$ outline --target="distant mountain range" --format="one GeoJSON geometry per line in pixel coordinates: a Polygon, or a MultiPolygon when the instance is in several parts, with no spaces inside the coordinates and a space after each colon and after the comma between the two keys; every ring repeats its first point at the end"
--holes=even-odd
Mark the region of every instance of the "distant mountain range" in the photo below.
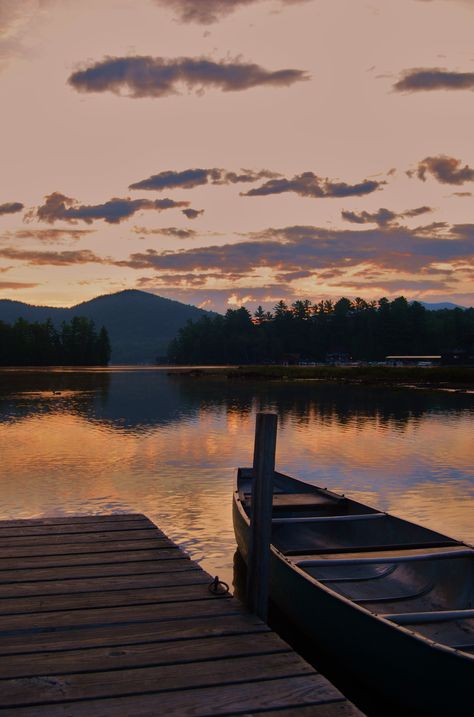
{"type": "Polygon", "coordinates": [[[21,317],[28,321],[44,321],[50,318],[56,327],[63,321],[68,321],[74,316],[83,316],[93,320],[98,330],[103,324],[108,330],[112,348],[111,363],[120,364],[153,363],[157,356],[165,355],[169,343],[188,320],[197,320],[203,316],[210,313],[192,306],[137,290],[125,290],[117,293],[100,296],[69,308],[60,308],[30,305],[26,303],[4,299],[0,300],[0,320],[10,324],[21,317]]]}
{"type": "Polygon", "coordinates": [[[458,308],[462,309],[466,309],[467,307],[456,304],[451,302],[429,303],[423,302],[419,302],[428,310],[432,310],[453,309],[458,308]]]}

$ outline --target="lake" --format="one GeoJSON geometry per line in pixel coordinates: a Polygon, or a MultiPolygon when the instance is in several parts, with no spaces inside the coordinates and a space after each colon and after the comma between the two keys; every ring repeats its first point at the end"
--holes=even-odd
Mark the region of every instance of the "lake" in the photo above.
{"type": "Polygon", "coordinates": [[[231,499],[236,468],[252,462],[255,413],[261,409],[279,413],[277,469],[345,494],[466,541],[474,542],[474,469],[473,465],[474,395],[454,392],[380,389],[306,381],[294,382],[255,382],[167,375],[166,369],[142,368],[89,370],[0,370],[0,474],[1,480],[0,519],[132,511],[145,513],[209,571],[232,583],[234,541],[231,512],[231,499]]]}

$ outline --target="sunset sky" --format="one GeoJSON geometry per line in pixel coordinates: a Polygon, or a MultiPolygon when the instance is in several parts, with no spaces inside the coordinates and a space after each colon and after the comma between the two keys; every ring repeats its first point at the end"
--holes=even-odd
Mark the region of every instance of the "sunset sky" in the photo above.
{"type": "Polygon", "coordinates": [[[0,186],[0,297],[65,307],[99,295],[133,287],[218,311],[242,305],[272,307],[279,299],[399,296],[430,302],[453,301],[465,306],[474,305],[474,0],[0,0],[1,181],[0,186]]]}

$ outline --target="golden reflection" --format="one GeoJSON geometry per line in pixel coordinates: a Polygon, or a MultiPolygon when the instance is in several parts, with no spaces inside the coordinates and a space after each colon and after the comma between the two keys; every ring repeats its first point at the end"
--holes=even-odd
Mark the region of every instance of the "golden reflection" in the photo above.
{"type": "Polygon", "coordinates": [[[473,543],[474,479],[472,465],[472,442],[474,414],[469,405],[456,409],[451,397],[444,411],[411,397],[376,397],[310,388],[257,386],[226,387],[195,383],[179,384],[162,374],[117,373],[107,390],[88,384],[81,393],[77,385],[73,392],[64,378],[63,394],[36,391],[0,395],[2,414],[0,425],[1,479],[0,517],[5,518],[131,510],[146,513],[208,569],[232,581],[232,558],[235,548],[231,515],[231,496],[236,466],[251,464],[256,410],[277,409],[280,415],[277,461],[278,469],[318,484],[330,486],[367,503],[473,543]]]}

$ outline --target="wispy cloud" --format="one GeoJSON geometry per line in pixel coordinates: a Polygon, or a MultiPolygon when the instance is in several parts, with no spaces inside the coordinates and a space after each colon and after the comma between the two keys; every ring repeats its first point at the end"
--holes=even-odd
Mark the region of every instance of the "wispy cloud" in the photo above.
{"type": "Polygon", "coordinates": [[[272,178],[280,175],[262,169],[258,171],[243,169],[239,173],[217,168],[204,169],[200,168],[193,168],[180,171],[166,170],[130,185],[128,189],[135,190],[153,190],[160,191],[165,189],[176,188],[190,189],[199,186],[205,185],[209,183],[220,185],[243,183],[249,183],[264,179],[272,178]]]}
{"type": "Polygon", "coordinates": [[[23,38],[27,37],[32,25],[35,21],[37,17],[49,4],[51,0],[0,0],[0,67],[3,61],[15,56],[21,55],[27,52],[23,43],[23,38]]]}
{"type": "Polygon", "coordinates": [[[89,250],[63,251],[47,251],[25,250],[10,248],[0,249],[0,258],[17,261],[25,262],[31,265],[40,266],[46,265],[53,266],[61,266],[92,263],[107,264],[112,263],[112,260],[98,256],[93,252],[89,250]]]}
{"type": "Polygon", "coordinates": [[[241,91],[260,86],[287,87],[297,82],[309,79],[309,75],[304,71],[296,69],[284,69],[271,72],[256,64],[246,63],[238,59],[217,61],[207,58],[193,58],[183,57],[174,59],[146,56],[131,56],[129,57],[109,57],[74,73],[68,79],[69,84],[80,92],[109,92],[134,98],[152,97],[159,98],[180,94],[180,89],[184,87],[189,91],[195,91],[200,94],[208,89],[218,89],[225,92],[241,91]]]}
{"type": "Polygon", "coordinates": [[[0,290],[21,290],[23,289],[34,288],[41,285],[37,283],[6,281],[0,281],[0,290]]]}
{"type": "Polygon", "coordinates": [[[200,235],[194,229],[184,229],[176,227],[169,227],[150,229],[143,227],[134,227],[132,232],[146,236],[147,235],[159,235],[177,238],[180,239],[193,239],[200,235]]]}
{"type": "Polygon", "coordinates": [[[413,68],[403,72],[400,78],[393,86],[394,90],[400,92],[415,92],[439,90],[474,90],[474,73],[470,72],[461,72],[451,71],[441,68],[413,68]]]}
{"type": "Polygon", "coordinates": [[[474,169],[468,166],[467,164],[463,166],[462,161],[458,159],[444,155],[427,157],[418,163],[415,172],[409,171],[407,173],[410,177],[415,173],[417,177],[423,181],[426,181],[427,175],[430,174],[439,182],[444,184],[461,185],[467,182],[474,181],[474,169]]]}
{"type": "Polygon", "coordinates": [[[397,222],[399,219],[416,217],[434,210],[430,207],[426,206],[416,208],[397,213],[385,208],[380,208],[377,212],[371,213],[366,211],[356,212],[343,210],[341,213],[343,219],[351,223],[360,224],[374,223],[381,227],[397,222]]]}
{"type": "Polygon", "coordinates": [[[55,243],[70,240],[76,241],[94,233],[96,230],[86,229],[27,229],[10,232],[4,232],[0,237],[9,241],[17,239],[20,240],[32,240],[44,243],[55,243]]]}
{"type": "Polygon", "coordinates": [[[19,202],[9,202],[0,204],[0,215],[12,214],[20,212],[24,209],[24,205],[19,202]]]}
{"type": "MultiPolygon", "coordinates": [[[[154,0],[159,5],[172,9],[176,11],[179,19],[183,22],[194,22],[202,24],[211,24],[239,8],[263,2],[260,0],[154,0]]],[[[280,5],[295,5],[298,3],[306,2],[309,0],[278,0],[280,5]]]]}
{"type": "Polygon", "coordinates": [[[289,192],[293,192],[303,197],[320,198],[325,198],[329,197],[336,198],[367,195],[381,188],[387,182],[364,179],[361,183],[352,184],[331,180],[317,176],[312,172],[305,172],[290,179],[271,179],[259,187],[253,188],[247,192],[242,194],[242,196],[264,196],[289,192]]]}
{"type": "Polygon", "coordinates": [[[371,281],[354,281],[350,279],[335,285],[342,286],[351,292],[362,291],[372,291],[376,290],[385,293],[391,294],[398,293],[417,293],[436,290],[441,291],[449,290],[450,284],[445,280],[435,280],[425,279],[413,280],[400,278],[391,280],[383,278],[371,281]]]}
{"type": "Polygon", "coordinates": [[[58,192],[54,192],[46,197],[44,204],[28,213],[27,220],[35,219],[50,223],[57,221],[63,221],[75,224],[79,220],[89,224],[96,220],[103,220],[110,224],[117,224],[142,210],[154,210],[159,212],[167,209],[188,207],[190,202],[167,199],[156,200],[140,199],[133,200],[129,198],[122,199],[114,198],[102,204],[94,205],[80,205],[77,201],[58,192]]]}

